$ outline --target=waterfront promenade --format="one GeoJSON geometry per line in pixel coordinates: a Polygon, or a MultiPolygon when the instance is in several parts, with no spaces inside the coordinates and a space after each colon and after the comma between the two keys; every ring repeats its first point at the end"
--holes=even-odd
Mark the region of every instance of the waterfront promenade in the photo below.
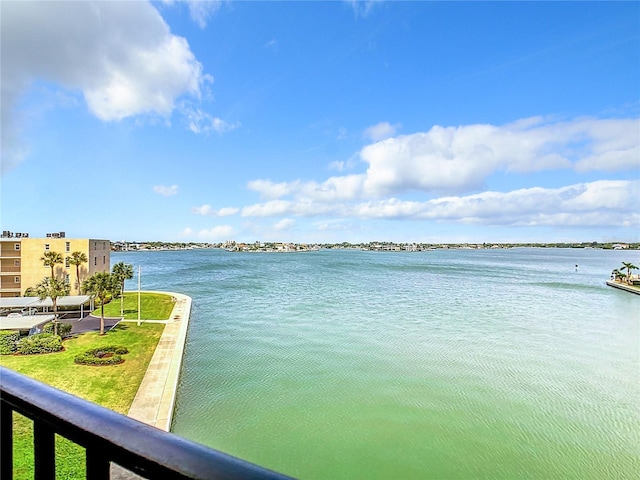
{"type": "MultiPolygon", "coordinates": [[[[171,426],[177,388],[190,316],[192,299],[185,295],[171,292],[153,291],[152,293],[161,293],[173,296],[177,300],[168,320],[143,320],[144,322],[165,323],[165,327],[134,400],[128,412],[128,416],[168,432],[171,426]]],[[[138,322],[135,320],[126,320],[122,322],[138,322]]]]}

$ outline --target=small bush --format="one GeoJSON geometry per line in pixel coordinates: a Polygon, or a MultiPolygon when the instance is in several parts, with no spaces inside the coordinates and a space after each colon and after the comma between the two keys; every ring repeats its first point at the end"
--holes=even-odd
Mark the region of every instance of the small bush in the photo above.
{"type": "Polygon", "coordinates": [[[74,360],[75,364],[90,365],[111,365],[123,363],[124,359],[120,356],[129,353],[128,348],[121,346],[116,346],[110,345],[89,350],[76,356],[74,360]]]}
{"type": "Polygon", "coordinates": [[[62,343],[61,338],[62,337],[47,333],[39,333],[41,334],[32,335],[21,339],[17,344],[17,350],[19,354],[27,355],[56,352],[62,350],[62,343]]]}
{"type": "MultiPolygon", "coordinates": [[[[68,323],[64,323],[58,322],[57,328],[59,336],[63,338],[69,336],[72,328],[72,324],[68,323]]],[[[54,333],[54,326],[53,321],[45,325],[43,329],[43,333],[47,333],[52,334],[54,333]]]]}
{"type": "Polygon", "coordinates": [[[17,348],[17,343],[20,339],[20,335],[18,331],[12,330],[0,330],[0,355],[11,354],[15,352],[17,348]]]}

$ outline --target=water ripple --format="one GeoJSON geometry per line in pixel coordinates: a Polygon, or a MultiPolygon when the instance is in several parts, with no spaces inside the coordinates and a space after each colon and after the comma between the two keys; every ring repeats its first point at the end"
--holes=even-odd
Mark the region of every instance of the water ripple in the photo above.
{"type": "Polygon", "coordinates": [[[145,262],[147,288],[184,291],[195,299],[176,410],[175,432],[257,463],[303,478],[594,478],[638,478],[640,433],[640,360],[639,297],[605,287],[604,280],[623,261],[640,262],[624,251],[516,249],[495,251],[439,251],[410,254],[324,251],[300,255],[247,255],[213,251],[113,254],[114,261],[145,262]]]}

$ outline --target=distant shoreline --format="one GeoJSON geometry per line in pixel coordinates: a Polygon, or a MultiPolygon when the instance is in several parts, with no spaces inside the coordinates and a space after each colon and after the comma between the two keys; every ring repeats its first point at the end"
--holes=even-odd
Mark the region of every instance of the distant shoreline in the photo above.
{"type": "Polygon", "coordinates": [[[336,243],[310,244],[279,242],[270,242],[266,243],[258,242],[253,243],[227,242],[222,243],[168,242],[111,242],[111,250],[117,252],[160,251],[195,250],[200,249],[222,249],[231,251],[280,253],[281,252],[303,252],[323,250],[353,250],[376,251],[411,251],[456,250],[475,250],[525,248],[543,248],[588,249],[636,251],[640,250],[640,243],[609,242],[605,243],[593,242],[569,243],[428,243],[366,242],[353,244],[348,242],[336,243]]]}

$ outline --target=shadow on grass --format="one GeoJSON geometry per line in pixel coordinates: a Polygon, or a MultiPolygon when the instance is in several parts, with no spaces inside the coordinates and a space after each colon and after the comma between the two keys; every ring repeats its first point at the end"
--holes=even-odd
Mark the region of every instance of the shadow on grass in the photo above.
{"type": "Polygon", "coordinates": [[[110,331],[123,330],[128,330],[130,327],[128,325],[121,323],[116,324],[118,325],[113,326],[110,330],[110,331]]]}

